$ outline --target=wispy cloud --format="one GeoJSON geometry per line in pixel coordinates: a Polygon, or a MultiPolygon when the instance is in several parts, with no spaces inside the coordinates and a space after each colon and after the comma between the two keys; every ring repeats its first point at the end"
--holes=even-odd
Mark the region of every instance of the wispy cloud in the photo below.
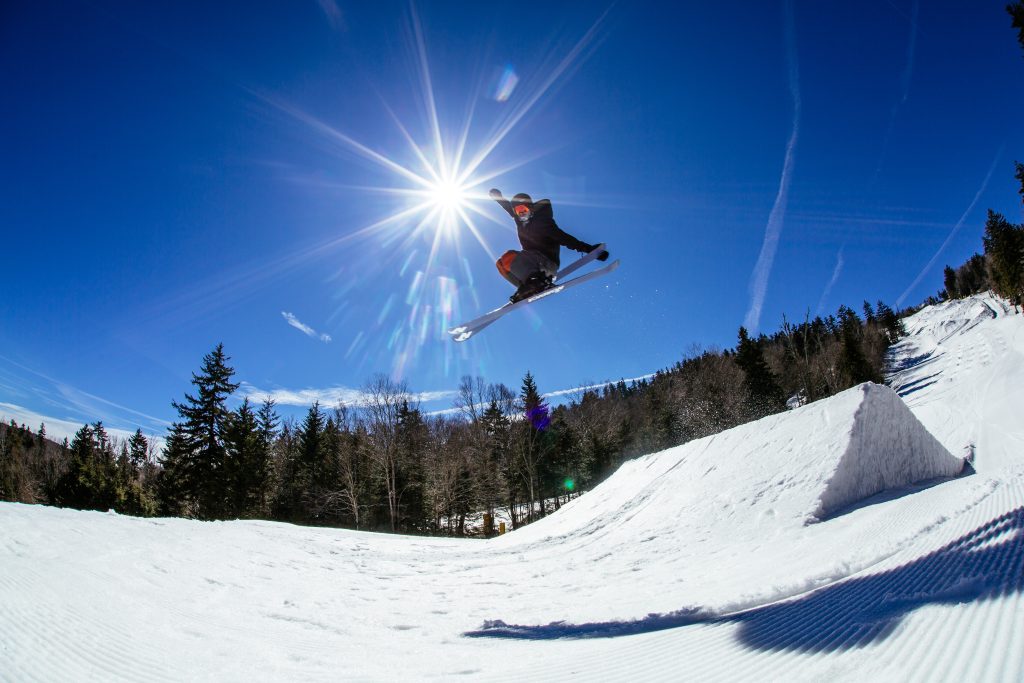
{"type": "Polygon", "coordinates": [[[817,314],[819,315],[824,312],[825,307],[825,303],[828,299],[828,295],[831,294],[831,288],[835,287],[837,282],[839,282],[839,277],[843,272],[843,251],[841,248],[836,256],[836,266],[833,270],[833,275],[824,289],[818,302],[817,314]]]}
{"type": "MultiPolygon", "coordinates": [[[[243,384],[240,389],[241,397],[256,403],[261,403],[268,399],[279,405],[302,407],[311,407],[315,401],[327,407],[342,404],[351,407],[359,407],[367,405],[371,396],[362,390],[344,387],[263,390],[248,384],[243,384]]],[[[410,392],[406,398],[412,403],[426,403],[442,400],[453,400],[459,393],[454,390],[427,392],[410,392]]]]}
{"type": "Polygon", "coordinates": [[[912,15],[910,19],[910,36],[908,42],[906,64],[901,78],[902,94],[900,102],[901,104],[907,101],[909,94],[910,83],[913,71],[916,47],[916,42],[918,30],[919,0],[914,0],[912,7],[912,15]]]}
{"type": "Polygon", "coordinates": [[[621,381],[628,383],[636,382],[652,378],[656,374],[651,373],[637,377],[628,379],[609,381],[566,389],[558,390],[543,394],[543,398],[552,398],[576,394],[596,389],[601,389],[605,387],[614,385],[621,381]]]}
{"type": "Polygon", "coordinates": [[[817,314],[820,315],[824,312],[824,307],[833,287],[840,277],[844,264],[844,256],[842,247],[837,254],[837,260],[830,280],[821,295],[817,308],[817,314]]]}
{"type": "Polygon", "coordinates": [[[41,422],[47,424],[47,429],[52,435],[51,424],[74,425],[69,433],[61,432],[61,437],[70,436],[84,424],[102,421],[113,432],[118,428],[126,433],[133,433],[139,427],[146,433],[162,432],[170,425],[168,421],[125,406],[77,388],[24,365],[4,356],[0,356],[0,385],[9,398],[16,397],[18,402],[31,404],[34,408],[27,408],[14,403],[5,403],[7,417],[37,428],[41,422]]]}
{"type": "Polygon", "coordinates": [[[896,301],[897,306],[902,306],[904,301],[919,284],[926,275],[930,273],[940,256],[950,243],[970,214],[987,187],[996,166],[1003,152],[1003,146],[997,152],[980,188],[967,208],[952,229],[942,244],[919,274],[900,296],[896,301]]]}
{"type": "MultiPolygon", "coordinates": [[[[98,416],[92,419],[84,419],[78,420],[59,418],[43,414],[16,404],[0,402],[0,421],[8,423],[13,420],[16,424],[25,426],[35,432],[42,424],[45,428],[47,438],[58,443],[65,439],[72,440],[75,434],[86,424],[92,424],[97,421],[103,422],[105,431],[111,436],[126,441],[134,434],[136,430],[128,430],[111,426],[107,421],[98,416]]],[[[143,430],[144,435],[152,442],[156,443],[158,449],[163,449],[164,439],[156,432],[143,430]]]]}
{"type": "Polygon", "coordinates": [[[893,105],[884,137],[878,162],[870,184],[874,185],[880,174],[895,127],[895,123],[900,109],[908,99],[914,64],[918,30],[919,0],[914,0],[911,11],[911,16],[907,17],[903,12],[890,1],[890,3],[897,11],[908,19],[910,26],[910,32],[904,69],[901,75],[901,96],[899,101],[893,105]]]}
{"type": "Polygon", "coordinates": [[[784,11],[784,27],[789,78],[789,86],[793,103],[793,122],[791,135],[787,144],[783,169],[778,192],[769,217],[760,254],[751,277],[750,287],[751,303],[745,318],[745,327],[753,333],[758,327],[766,291],[768,279],[771,272],[785,216],[795,157],[795,149],[799,137],[801,102],[793,5],[791,0],[786,1],[784,11]]]}
{"type": "Polygon", "coordinates": [[[297,329],[311,338],[318,339],[322,342],[328,343],[333,340],[330,335],[319,333],[311,327],[303,323],[295,316],[289,312],[282,311],[282,315],[289,325],[297,329]]]}
{"type": "Polygon", "coordinates": [[[342,11],[335,0],[317,0],[317,3],[325,15],[332,28],[337,31],[345,31],[347,28],[342,11]]]}
{"type": "MultiPolygon", "coordinates": [[[[246,398],[255,403],[261,403],[268,399],[272,400],[278,405],[301,407],[310,407],[316,402],[323,406],[332,406],[340,404],[350,407],[361,407],[367,405],[372,397],[361,389],[343,387],[263,390],[243,382],[240,390],[240,398],[246,398]]],[[[655,375],[651,373],[637,377],[585,385],[543,393],[543,398],[557,398],[617,384],[620,380],[630,383],[648,379],[655,375]]],[[[407,397],[411,403],[427,404],[442,401],[452,401],[459,396],[459,390],[441,390],[424,392],[410,392],[407,397]]],[[[454,407],[431,411],[425,414],[432,415],[454,414],[462,409],[454,407]]]]}

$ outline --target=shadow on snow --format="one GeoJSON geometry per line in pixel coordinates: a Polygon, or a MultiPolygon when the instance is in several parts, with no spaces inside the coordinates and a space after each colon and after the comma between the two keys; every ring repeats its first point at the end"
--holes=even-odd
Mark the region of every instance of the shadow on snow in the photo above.
{"type": "Polygon", "coordinates": [[[696,624],[738,624],[738,641],[750,648],[760,650],[801,650],[811,652],[831,652],[869,645],[891,635],[905,615],[923,606],[964,604],[1024,591],[1024,507],[1020,507],[985,524],[944,547],[910,563],[882,573],[842,581],[794,599],[722,617],[697,610],[685,610],[633,620],[575,624],[556,622],[545,625],[510,625],[500,621],[486,621],[480,629],[462,634],[467,637],[536,640],[602,638],[641,634],[696,624]]]}
{"type": "Polygon", "coordinates": [[[820,518],[815,519],[812,523],[826,522],[846,515],[858,510],[880,504],[894,501],[949,482],[976,474],[976,471],[969,459],[964,459],[961,473],[951,477],[936,477],[893,489],[888,489],[848,505],[820,518]]]}
{"type": "Polygon", "coordinates": [[[905,398],[928,387],[938,383],[937,377],[939,377],[940,373],[936,373],[908,383],[907,384],[893,387],[894,389],[901,398],[905,398]]]}

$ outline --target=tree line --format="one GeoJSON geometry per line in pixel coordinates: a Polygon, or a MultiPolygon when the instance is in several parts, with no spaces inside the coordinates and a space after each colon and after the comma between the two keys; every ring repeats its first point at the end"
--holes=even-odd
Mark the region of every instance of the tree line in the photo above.
{"type": "Polygon", "coordinates": [[[300,420],[281,418],[272,399],[255,406],[246,398],[234,409],[228,406],[239,386],[222,344],[206,355],[183,400],[171,402],[178,415],[166,435],[162,453],[139,431],[125,441],[110,437],[101,422],[85,425],[68,441],[58,445],[46,438],[44,425],[36,433],[13,422],[0,426],[0,499],[143,515],[179,516],[198,519],[261,519],[407,533],[460,535],[492,531],[480,527],[483,513],[509,519],[514,529],[554,510],[571,497],[601,481],[627,459],[705,436],[795,405],[827,396],[860,382],[881,379],[885,350],[900,334],[899,318],[882,302],[864,305],[864,318],[845,306],[836,315],[783,326],[775,335],[753,338],[740,327],[736,350],[702,350],[648,379],[579,392],[565,404],[551,408],[529,371],[518,390],[477,377],[463,377],[452,410],[426,415],[405,384],[380,375],[365,385],[359,404],[324,407],[315,402],[300,420]]]}
{"type": "Polygon", "coordinates": [[[157,511],[151,487],[159,470],[156,445],[139,430],[128,439],[120,439],[109,435],[101,422],[84,425],[69,443],[66,438],[59,444],[47,438],[44,424],[35,433],[23,425],[19,426],[13,420],[6,424],[0,423],[0,500],[28,503],[38,503],[82,509],[112,510],[138,516],[153,516],[157,511]]]}

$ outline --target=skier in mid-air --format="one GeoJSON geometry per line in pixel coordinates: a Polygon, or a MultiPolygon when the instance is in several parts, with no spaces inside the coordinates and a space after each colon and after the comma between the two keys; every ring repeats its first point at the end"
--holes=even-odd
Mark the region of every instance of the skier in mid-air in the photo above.
{"type": "MultiPolygon", "coordinates": [[[[579,252],[589,253],[598,247],[583,242],[561,230],[554,221],[551,201],[545,198],[535,202],[525,193],[516,194],[510,201],[504,198],[500,190],[491,188],[489,195],[516,221],[518,237],[522,247],[521,251],[509,250],[498,259],[496,266],[501,275],[518,289],[509,299],[514,303],[543,291],[552,285],[554,275],[559,270],[561,245],[579,252]]],[[[606,250],[596,257],[602,261],[607,261],[609,254],[606,250]]]]}

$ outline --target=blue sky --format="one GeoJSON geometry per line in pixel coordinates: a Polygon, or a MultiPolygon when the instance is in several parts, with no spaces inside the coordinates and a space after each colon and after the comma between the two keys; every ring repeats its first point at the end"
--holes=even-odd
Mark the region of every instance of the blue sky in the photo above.
{"type": "Polygon", "coordinates": [[[732,347],[740,324],[769,333],[781,323],[868,300],[913,305],[941,288],[942,269],[979,251],[986,208],[1021,219],[1012,161],[1024,158],[1024,59],[1002,2],[708,3],[351,3],[338,0],[268,3],[6,2],[0,32],[0,213],[5,255],[0,288],[0,415],[35,424],[102,420],[116,428],[161,433],[204,355],[222,341],[247,394],[277,396],[286,414],[314,401],[352,400],[376,372],[404,380],[430,411],[448,408],[462,374],[518,387],[528,369],[545,393],[641,375],[672,365],[696,347],[732,347]],[[511,291],[493,268],[494,257],[517,245],[511,219],[483,196],[490,186],[552,199],[560,227],[587,242],[604,241],[623,265],[610,277],[512,314],[463,345],[450,342],[444,329],[501,303],[511,291]],[[435,211],[420,179],[455,167],[468,173],[459,213],[435,211]]]}

